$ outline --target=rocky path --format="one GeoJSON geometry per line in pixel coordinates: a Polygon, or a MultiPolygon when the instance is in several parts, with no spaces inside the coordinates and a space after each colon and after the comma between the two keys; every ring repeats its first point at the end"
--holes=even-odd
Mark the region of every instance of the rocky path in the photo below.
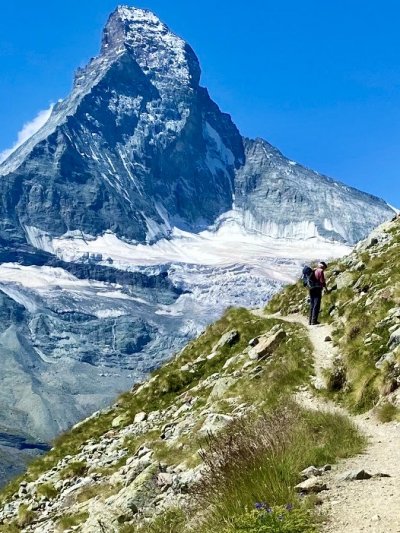
{"type": "MultiPolygon", "coordinates": [[[[347,414],[368,439],[368,444],[364,453],[341,462],[333,467],[332,471],[323,476],[329,489],[321,494],[322,503],[321,510],[324,520],[322,527],[322,533],[400,533],[400,423],[396,422],[385,424],[378,422],[371,413],[355,416],[348,413],[342,408],[317,397],[310,391],[302,391],[297,399],[304,405],[311,408],[334,410],[347,414]],[[373,475],[370,479],[347,481],[340,479],[350,471],[356,472],[364,470],[373,475]],[[380,477],[375,474],[385,474],[391,477],[380,477]]],[[[285,316],[274,316],[289,322],[302,323],[307,329],[314,348],[315,366],[314,385],[318,388],[324,387],[324,370],[330,367],[337,354],[331,342],[325,339],[331,336],[330,325],[309,326],[305,317],[298,315],[285,316]]],[[[264,316],[261,310],[255,313],[264,316]]]]}

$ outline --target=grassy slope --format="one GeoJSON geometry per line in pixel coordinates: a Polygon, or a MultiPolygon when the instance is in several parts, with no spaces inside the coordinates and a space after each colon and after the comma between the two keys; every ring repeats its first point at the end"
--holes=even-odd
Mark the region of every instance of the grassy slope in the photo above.
{"type": "MultiPolygon", "coordinates": [[[[332,414],[308,413],[292,404],[290,398],[297,388],[308,384],[312,368],[311,346],[304,328],[294,324],[282,323],[278,320],[257,317],[244,309],[231,309],[167,364],[155,372],[147,382],[122,395],[111,409],[85,421],[57,439],[52,450],[45,456],[31,464],[26,474],[6,487],[0,494],[1,501],[5,502],[15,493],[22,478],[28,481],[35,480],[43,472],[53,468],[64,455],[75,455],[90,438],[96,440],[109,431],[115,418],[122,417],[122,426],[131,424],[137,412],[164,411],[173,404],[181,405],[188,394],[196,399],[200,428],[202,407],[211,404],[214,412],[231,414],[238,401],[253,406],[250,413],[216,438],[210,440],[198,437],[193,430],[190,435],[183,435],[173,448],[169,448],[160,437],[160,431],[145,434],[125,443],[127,449],[133,452],[143,443],[152,448],[160,461],[175,465],[184,462],[190,466],[201,460],[196,450],[203,448],[203,459],[210,467],[210,474],[193,497],[195,504],[189,516],[183,516],[181,511],[171,511],[159,517],[154,526],[126,526],[120,531],[175,531],[187,531],[190,523],[197,519],[195,530],[206,533],[217,530],[230,532],[246,530],[258,532],[260,519],[264,520],[258,511],[256,516],[252,509],[256,501],[266,501],[274,507],[296,501],[292,487],[299,481],[298,471],[312,463],[320,465],[360,451],[364,443],[347,419],[332,414]],[[271,357],[263,361],[254,362],[248,371],[243,371],[243,363],[248,360],[245,351],[251,338],[269,331],[278,325],[286,329],[287,337],[276,349],[271,357]],[[209,377],[216,374],[236,376],[237,381],[221,399],[210,401],[210,387],[203,386],[209,377]],[[240,332],[240,340],[236,344],[218,349],[215,358],[207,358],[222,335],[233,328],[240,332]],[[236,355],[242,356],[227,369],[223,371],[224,362],[236,355]],[[213,460],[217,450],[221,460],[216,464],[213,460]],[[189,363],[190,372],[181,368],[189,363]],[[200,508],[201,524],[197,521],[200,508]]],[[[287,532],[313,531],[313,519],[305,508],[298,506],[287,515],[287,525],[294,524],[287,532]]],[[[104,493],[108,495],[107,476],[126,461],[126,456],[119,465],[101,473],[105,476],[104,493]]],[[[84,474],[86,465],[71,463],[69,469],[78,468],[80,476],[84,474]]],[[[92,498],[94,494],[80,494],[81,501],[92,498]]],[[[60,473],[62,478],[77,474],[69,471],[60,473]]],[[[65,516],[62,521],[74,521],[76,517],[65,516]]],[[[8,531],[7,526],[0,526],[0,531],[8,531]]]]}
{"type": "MultiPolygon", "coordinates": [[[[348,257],[331,265],[327,273],[328,283],[333,289],[331,293],[324,296],[321,320],[332,324],[334,328],[334,341],[338,346],[342,357],[341,368],[337,368],[331,380],[333,393],[351,409],[358,412],[370,409],[398,386],[398,371],[395,366],[400,363],[400,352],[395,360],[379,369],[375,365],[378,360],[389,351],[388,343],[391,327],[395,327],[395,321],[389,318],[390,311],[400,306],[400,270],[399,266],[400,238],[400,219],[385,227],[378,243],[370,239],[348,257]]],[[[289,287],[273,299],[267,308],[270,312],[280,311],[284,314],[295,312],[307,313],[306,290],[299,283],[289,287]]],[[[396,409],[390,406],[383,406],[386,416],[390,413],[390,417],[397,416],[396,409]]]]}

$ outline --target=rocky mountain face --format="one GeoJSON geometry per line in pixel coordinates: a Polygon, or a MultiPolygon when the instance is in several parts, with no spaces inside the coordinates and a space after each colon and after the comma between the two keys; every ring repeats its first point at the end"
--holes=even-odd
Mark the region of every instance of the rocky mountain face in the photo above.
{"type": "Polygon", "coordinates": [[[235,198],[237,206],[245,209],[245,225],[275,236],[311,237],[317,234],[354,243],[393,212],[383,201],[337,183],[285,159],[278,151],[262,140],[244,140],[228,115],[222,113],[200,84],[200,68],[198,60],[190,46],[174,34],[152,12],[120,6],[111,16],[104,31],[100,55],[77,72],[72,94],[56,105],[47,124],[1,165],[0,239],[12,243],[30,242],[37,231],[57,236],[76,230],[95,236],[110,230],[120,238],[146,243],[169,234],[172,227],[197,231],[211,225],[219,215],[231,209],[235,198]]]}
{"type": "Polygon", "coordinates": [[[371,230],[393,214],[393,210],[382,201],[371,195],[366,194],[310,170],[284,157],[278,150],[262,139],[244,139],[245,164],[238,169],[235,182],[235,205],[244,211],[245,226],[275,237],[294,238],[314,237],[318,235],[328,239],[354,243],[365,237],[371,230]]]}
{"type": "Polygon", "coordinates": [[[384,201],[342,185],[290,161],[264,141],[243,139],[229,115],[222,112],[200,84],[200,67],[193,49],[149,11],[119,6],[111,16],[104,31],[100,54],[77,72],[71,94],[55,106],[47,123],[0,165],[0,314],[3,318],[0,330],[2,388],[0,394],[0,424],[5,468],[10,472],[9,455],[15,453],[14,466],[24,462],[25,450],[42,452],[43,444],[81,418],[109,403],[113,397],[162,363],[231,305],[263,305],[282,284],[296,277],[300,262],[315,257],[342,255],[344,247],[336,243],[353,244],[377,224],[392,216],[393,211],[384,201]]]}
{"type": "Polygon", "coordinates": [[[77,73],[71,95],[56,105],[48,123],[0,167],[2,176],[1,238],[18,243],[28,240],[31,226],[57,236],[75,229],[94,236],[110,230],[119,236],[132,241],[146,242],[167,234],[172,224],[196,230],[203,229],[231,207],[234,184],[234,171],[244,160],[243,146],[240,134],[228,115],[222,113],[208,95],[207,90],[199,86],[200,70],[198,60],[191,48],[149,12],[121,7],[112,14],[104,31],[101,54],[77,73]]]}

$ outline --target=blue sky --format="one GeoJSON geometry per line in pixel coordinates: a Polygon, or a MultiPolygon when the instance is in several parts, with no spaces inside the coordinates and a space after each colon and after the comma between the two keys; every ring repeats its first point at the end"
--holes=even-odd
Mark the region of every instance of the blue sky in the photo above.
{"type": "MultiPolygon", "coordinates": [[[[208,87],[211,95],[224,111],[229,112],[243,134],[252,137],[261,136],[276,146],[288,157],[349,184],[385,198],[390,203],[400,206],[400,34],[398,27],[400,4],[394,0],[375,2],[340,0],[325,2],[318,0],[253,0],[249,2],[230,0],[191,2],[184,0],[136,0],[132,5],[152,9],[176,32],[190,43],[199,57],[203,69],[202,84],[208,87]]],[[[20,0],[3,3],[0,22],[0,152],[12,145],[23,125],[33,119],[38,113],[70,91],[74,70],[98,53],[102,28],[109,14],[119,2],[112,0],[20,0]]]]}

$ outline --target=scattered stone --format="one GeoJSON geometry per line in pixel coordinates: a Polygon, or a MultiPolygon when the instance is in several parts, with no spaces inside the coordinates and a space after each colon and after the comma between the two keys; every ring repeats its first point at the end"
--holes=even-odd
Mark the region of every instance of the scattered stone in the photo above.
{"type": "Polygon", "coordinates": [[[328,489],[327,485],[318,477],[314,476],[299,484],[295,486],[295,491],[299,493],[307,494],[318,493],[328,489]]]}
{"type": "Polygon", "coordinates": [[[236,363],[240,359],[240,355],[236,355],[236,356],[231,357],[228,359],[227,360],[223,366],[224,371],[225,370],[236,363]]]}
{"type": "Polygon", "coordinates": [[[353,275],[351,272],[345,271],[340,274],[336,279],[336,281],[337,289],[341,289],[349,287],[353,285],[353,275]]]}
{"type": "Polygon", "coordinates": [[[287,335],[283,329],[279,329],[278,331],[271,336],[265,336],[261,337],[258,344],[254,347],[253,347],[249,353],[249,358],[252,360],[262,359],[272,354],[274,350],[287,335]]]}
{"type": "Polygon", "coordinates": [[[390,348],[393,348],[400,344],[400,328],[397,328],[396,330],[392,332],[389,340],[389,344],[390,348]]]}
{"type": "Polygon", "coordinates": [[[222,336],[214,348],[213,351],[215,351],[225,346],[229,346],[230,347],[237,343],[239,341],[240,337],[240,333],[236,330],[230,330],[222,336]]]}
{"type": "Polygon", "coordinates": [[[164,487],[167,486],[172,486],[174,479],[174,475],[170,473],[162,472],[158,474],[157,478],[157,482],[158,486],[164,487]]]}
{"type": "Polygon", "coordinates": [[[300,474],[302,479],[305,480],[309,479],[313,477],[318,477],[322,475],[322,470],[319,468],[314,467],[316,466],[310,466],[302,471],[300,474]]]}
{"type": "Polygon", "coordinates": [[[373,476],[364,470],[351,470],[346,472],[345,472],[338,477],[339,482],[340,481],[348,481],[363,480],[367,480],[369,479],[373,476]]]}
{"type": "Polygon", "coordinates": [[[147,418],[147,413],[145,412],[140,412],[135,415],[134,420],[135,423],[139,423],[145,421],[147,418]]]}
{"type": "Polygon", "coordinates": [[[209,396],[210,399],[217,399],[223,397],[226,391],[235,383],[236,383],[236,380],[231,377],[223,377],[219,379],[218,379],[215,384],[209,396]]]}
{"type": "Polygon", "coordinates": [[[254,338],[253,338],[249,341],[248,345],[252,347],[256,346],[259,342],[259,338],[261,337],[258,336],[254,338]]]}
{"type": "Polygon", "coordinates": [[[199,435],[205,436],[209,434],[214,434],[219,431],[233,421],[233,417],[227,415],[215,413],[210,413],[207,417],[203,425],[199,431],[199,435]]]}

